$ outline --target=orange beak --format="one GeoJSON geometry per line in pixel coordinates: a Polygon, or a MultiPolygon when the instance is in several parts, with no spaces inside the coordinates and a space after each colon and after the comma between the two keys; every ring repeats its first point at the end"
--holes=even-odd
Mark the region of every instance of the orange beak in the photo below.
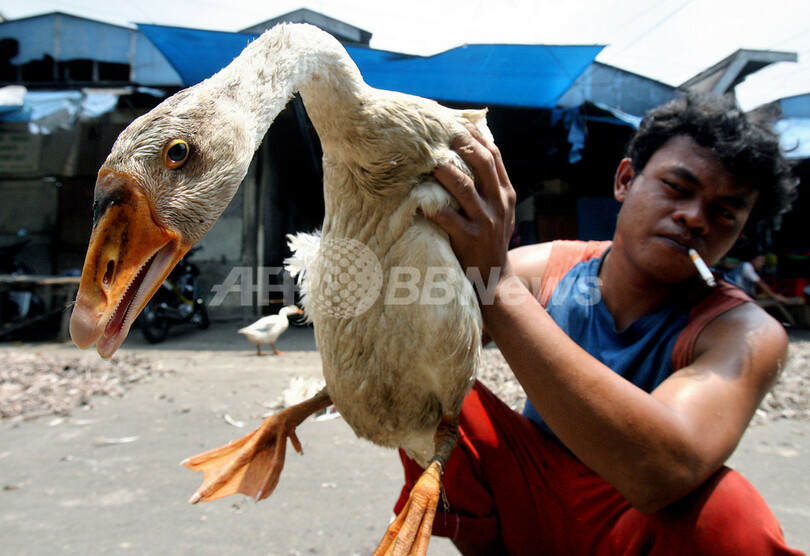
{"type": "Polygon", "coordinates": [[[183,242],[179,233],[158,223],[154,216],[152,208],[135,179],[128,175],[109,171],[101,171],[95,189],[94,224],[80,282],[80,286],[70,323],[71,338],[78,347],[85,349],[96,343],[98,352],[103,358],[109,358],[124,341],[134,320],[174,267],[193,244],[183,242]]]}

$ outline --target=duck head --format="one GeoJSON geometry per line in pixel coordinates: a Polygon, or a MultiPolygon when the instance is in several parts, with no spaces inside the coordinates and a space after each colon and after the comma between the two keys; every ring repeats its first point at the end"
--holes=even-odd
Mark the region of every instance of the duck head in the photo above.
{"type": "Polygon", "coordinates": [[[119,136],[98,175],[94,195],[94,222],[76,301],[70,323],[70,333],[75,345],[84,349],[96,344],[99,355],[109,358],[124,341],[134,320],[180,259],[211,227],[227,206],[247,171],[254,149],[252,127],[230,96],[205,86],[204,82],[176,94],[130,124],[119,136]]]}

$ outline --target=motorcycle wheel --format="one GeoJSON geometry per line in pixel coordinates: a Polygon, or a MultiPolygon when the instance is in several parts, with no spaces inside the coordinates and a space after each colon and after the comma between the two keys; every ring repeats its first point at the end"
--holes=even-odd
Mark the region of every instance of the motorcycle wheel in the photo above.
{"type": "Polygon", "coordinates": [[[141,327],[144,337],[151,343],[159,343],[164,341],[168,335],[169,324],[167,320],[158,318],[153,311],[148,307],[144,309],[141,327]]]}
{"type": "Polygon", "coordinates": [[[199,329],[203,330],[207,329],[210,325],[210,320],[205,306],[201,303],[195,306],[195,313],[192,317],[192,321],[199,329]]]}

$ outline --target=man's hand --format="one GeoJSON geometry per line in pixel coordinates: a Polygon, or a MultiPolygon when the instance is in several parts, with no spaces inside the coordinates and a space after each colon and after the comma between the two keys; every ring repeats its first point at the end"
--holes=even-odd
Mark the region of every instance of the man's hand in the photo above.
{"type": "Polygon", "coordinates": [[[448,208],[431,215],[431,219],[449,234],[452,247],[462,266],[467,271],[477,268],[484,280],[488,281],[494,269],[498,281],[511,274],[507,253],[515,222],[515,207],[516,195],[508,177],[498,148],[491,142],[480,136],[474,128],[468,127],[471,133],[456,137],[451,146],[472,169],[474,180],[457,168],[449,164],[440,165],[434,171],[434,176],[457,200],[461,208],[461,212],[448,208]]]}

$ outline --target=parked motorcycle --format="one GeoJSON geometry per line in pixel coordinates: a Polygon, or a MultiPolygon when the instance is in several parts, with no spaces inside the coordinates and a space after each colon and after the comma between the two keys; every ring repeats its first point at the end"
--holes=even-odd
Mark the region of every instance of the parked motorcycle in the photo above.
{"type": "Polygon", "coordinates": [[[176,266],[144,309],[139,319],[141,329],[146,339],[151,343],[159,343],[167,339],[169,327],[176,324],[191,323],[202,329],[209,328],[210,322],[205,303],[200,295],[199,276],[199,268],[189,260],[192,255],[204,247],[198,244],[192,248],[176,266]]]}
{"type": "Polygon", "coordinates": [[[21,230],[17,234],[18,239],[9,245],[0,246],[0,274],[10,274],[15,275],[32,274],[31,268],[23,262],[19,260],[19,253],[31,242],[25,231],[21,230]]]}
{"type": "MultiPolygon", "coordinates": [[[[41,315],[44,311],[44,303],[33,291],[25,291],[5,290],[0,293],[0,323],[3,327],[0,337],[5,336],[5,325],[23,322],[27,319],[41,315]]],[[[17,234],[17,240],[8,245],[0,246],[0,274],[16,276],[33,274],[33,270],[20,259],[20,254],[30,241],[25,230],[20,230],[17,234]]],[[[20,326],[13,326],[14,330],[20,326]]]]}

